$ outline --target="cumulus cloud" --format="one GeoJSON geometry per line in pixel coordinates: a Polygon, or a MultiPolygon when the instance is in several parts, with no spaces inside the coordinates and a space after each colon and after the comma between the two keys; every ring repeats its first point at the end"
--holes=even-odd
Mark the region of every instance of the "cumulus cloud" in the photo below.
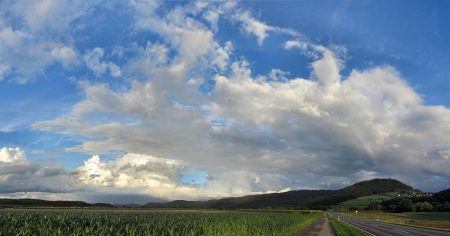
{"type": "Polygon", "coordinates": [[[25,151],[18,148],[2,147],[0,151],[0,196],[10,198],[36,198],[52,200],[82,200],[90,202],[98,202],[127,203],[134,202],[145,203],[151,201],[164,201],[174,196],[183,196],[193,199],[196,193],[195,188],[179,185],[181,170],[189,168],[179,161],[136,154],[127,154],[112,161],[103,161],[96,155],[85,161],[83,165],[73,171],[70,171],[58,166],[43,166],[27,159],[25,151]],[[129,190],[128,194],[122,191],[129,190]],[[158,198],[153,196],[160,196],[164,198],[158,198]]]}
{"type": "Polygon", "coordinates": [[[162,188],[174,188],[178,182],[180,170],[183,167],[179,161],[153,157],[144,155],[132,154],[128,154],[111,161],[101,161],[99,156],[97,154],[84,162],[84,165],[78,168],[79,178],[82,183],[115,187],[133,187],[162,188]]]}
{"type": "Polygon", "coordinates": [[[89,198],[91,195],[108,193],[118,195],[124,188],[128,191],[132,191],[135,197],[144,196],[150,196],[157,199],[173,200],[176,199],[205,199],[214,197],[239,196],[250,193],[254,194],[266,192],[277,192],[275,191],[258,191],[259,189],[254,187],[262,180],[267,184],[268,177],[264,175],[258,176],[257,174],[246,171],[231,170],[225,173],[209,173],[206,184],[196,184],[186,183],[182,181],[182,176],[196,171],[195,167],[190,163],[183,161],[157,157],[140,154],[133,154],[129,153],[112,160],[102,160],[97,154],[85,161],[83,165],[76,170],[76,174],[78,181],[95,189],[97,191],[81,194],[89,198]]]}
{"type": "Polygon", "coordinates": [[[180,181],[182,169],[187,168],[186,164],[176,160],[155,157],[147,155],[137,154],[127,154],[114,160],[106,161],[101,160],[99,156],[96,155],[85,161],[83,166],[79,167],[77,171],[78,180],[82,183],[97,188],[103,188],[100,192],[120,193],[119,189],[132,189],[134,195],[145,195],[155,197],[159,197],[162,199],[172,199],[176,196],[182,196],[186,198],[192,198],[196,193],[195,189],[191,187],[182,185],[180,181]]]}
{"type": "Polygon", "coordinates": [[[72,190],[76,184],[66,170],[60,167],[54,166],[42,166],[29,160],[28,159],[25,152],[18,147],[15,148],[5,147],[0,148],[0,194],[9,194],[19,192],[67,192],[72,190]]]}
{"type": "MultiPolygon", "coordinates": [[[[356,179],[376,177],[396,177],[409,183],[424,186],[424,179],[431,175],[437,176],[438,181],[427,180],[428,185],[440,186],[450,178],[447,168],[450,145],[450,111],[447,107],[425,105],[420,97],[394,67],[385,65],[350,71],[350,75],[342,75],[341,70],[345,65],[342,50],[300,40],[298,33],[266,24],[253,18],[249,12],[241,10],[235,12],[215,11],[207,5],[194,3],[175,7],[162,16],[156,14],[159,4],[154,2],[138,1],[131,3],[136,14],[133,29],[137,32],[152,32],[158,36],[159,41],[130,45],[130,54],[135,55],[123,68],[124,74],[137,79],[126,88],[116,89],[104,84],[85,84],[81,87],[84,97],[66,114],[54,119],[34,123],[34,129],[81,136],[82,143],[65,150],[86,153],[107,153],[113,151],[129,153],[112,160],[103,160],[98,156],[92,157],[76,170],[75,182],[86,188],[111,193],[116,189],[134,191],[139,194],[172,199],[237,195],[303,188],[341,187],[356,179]],[[251,64],[241,57],[233,57],[234,42],[220,43],[215,36],[218,19],[223,14],[240,23],[244,31],[257,37],[258,44],[262,45],[270,32],[284,33],[294,38],[284,44],[285,49],[297,49],[311,60],[310,67],[298,69],[310,71],[309,78],[293,78],[289,72],[274,68],[266,75],[254,75],[251,64]],[[179,179],[185,168],[199,169],[207,174],[206,181],[198,187],[184,183],[179,179]],[[211,90],[206,93],[199,92],[200,85],[209,85],[211,90]],[[193,16],[204,15],[209,23],[203,23],[193,16]]],[[[101,48],[95,48],[84,55],[85,64],[97,74],[114,73],[101,48]]],[[[11,29],[12,37],[27,37],[11,29]]],[[[54,51],[63,59],[70,53],[54,51]]]]}
{"type": "Polygon", "coordinates": [[[449,109],[439,106],[425,106],[421,104],[420,96],[410,87],[405,82],[393,67],[377,67],[362,71],[354,71],[344,80],[340,79],[339,71],[340,63],[327,49],[320,59],[312,63],[312,74],[318,79],[314,81],[298,78],[283,82],[256,80],[250,77],[245,68],[240,68],[236,74],[228,78],[216,77],[216,90],[219,100],[212,107],[215,115],[231,122],[228,129],[221,129],[222,135],[233,134],[244,125],[255,129],[263,127],[274,136],[285,141],[288,148],[298,148],[297,157],[286,158],[292,166],[313,171],[339,174],[350,171],[357,171],[370,165],[372,170],[386,174],[402,173],[407,176],[413,169],[419,173],[433,172],[439,175],[447,175],[447,169],[438,167],[446,162],[445,156],[432,157],[431,153],[434,148],[448,149],[449,144],[444,130],[448,130],[449,109]],[[420,113],[422,121],[415,120],[416,112],[420,113]],[[419,128],[418,124],[423,122],[426,127],[419,128]],[[411,119],[418,122],[406,122],[411,119]],[[430,121],[436,122],[432,126],[430,121]]]}
{"type": "Polygon", "coordinates": [[[198,81],[199,85],[205,83],[209,78],[204,78],[204,75],[213,71],[226,71],[228,66],[229,59],[233,49],[232,43],[228,41],[222,44],[215,40],[213,30],[203,23],[197,20],[194,16],[201,14],[207,9],[224,13],[227,9],[231,9],[230,3],[223,3],[220,7],[216,9],[212,7],[208,8],[208,4],[196,2],[182,6],[176,6],[163,17],[150,10],[156,7],[153,3],[141,3],[132,5],[139,16],[134,23],[136,30],[155,33],[162,38],[162,42],[148,42],[145,48],[137,48],[134,52],[140,55],[130,62],[129,67],[129,71],[134,74],[138,74],[144,80],[151,80],[152,86],[157,90],[163,90],[171,93],[172,99],[177,100],[184,100],[190,102],[193,98],[197,87],[192,86],[189,88],[185,86],[188,81],[194,78],[198,81]],[[168,56],[169,52],[174,54],[168,56]]]}
{"type": "Polygon", "coordinates": [[[334,55],[332,51],[327,49],[323,49],[322,52],[323,54],[321,59],[316,61],[312,63],[314,73],[314,77],[325,87],[331,87],[334,85],[338,85],[340,81],[340,76],[339,72],[341,67],[340,62],[334,55]]]}
{"type": "Polygon", "coordinates": [[[26,156],[24,151],[20,150],[18,147],[14,148],[12,148],[4,147],[0,149],[0,161],[6,163],[27,162],[26,156]]]}

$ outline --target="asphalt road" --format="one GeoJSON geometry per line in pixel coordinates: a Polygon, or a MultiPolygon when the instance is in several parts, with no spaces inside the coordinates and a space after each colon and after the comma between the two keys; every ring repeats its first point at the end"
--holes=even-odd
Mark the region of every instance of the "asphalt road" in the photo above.
{"type": "Polygon", "coordinates": [[[354,226],[367,232],[373,235],[380,236],[403,236],[407,235],[412,236],[450,236],[450,232],[439,231],[419,228],[399,225],[390,224],[379,222],[374,220],[364,219],[352,217],[339,213],[334,212],[331,214],[337,218],[339,215],[339,219],[354,226]]]}

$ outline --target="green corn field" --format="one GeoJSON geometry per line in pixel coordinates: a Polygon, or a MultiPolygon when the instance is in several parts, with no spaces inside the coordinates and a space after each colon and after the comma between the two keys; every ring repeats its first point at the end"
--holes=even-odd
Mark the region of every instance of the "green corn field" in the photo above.
{"type": "Polygon", "coordinates": [[[109,210],[101,209],[66,209],[57,208],[53,209],[0,209],[0,235],[126,235],[130,236],[137,235],[293,235],[306,225],[318,218],[318,214],[314,213],[294,211],[240,211],[160,210],[137,210],[113,209],[109,210]]]}

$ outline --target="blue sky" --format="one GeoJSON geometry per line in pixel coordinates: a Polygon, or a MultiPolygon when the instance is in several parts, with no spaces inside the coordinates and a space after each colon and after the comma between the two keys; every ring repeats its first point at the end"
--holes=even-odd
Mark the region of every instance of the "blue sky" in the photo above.
{"type": "Polygon", "coordinates": [[[0,10],[0,168],[28,167],[29,171],[19,168],[17,180],[10,176],[0,176],[6,195],[16,197],[65,198],[101,201],[105,193],[135,192],[139,199],[195,199],[309,188],[338,188],[360,180],[378,177],[394,177],[425,191],[436,191],[449,187],[450,173],[445,167],[449,165],[450,141],[450,81],[450,31],[446,23],[450,20],[450,5],[448,1],[246,1],[239,2],[77,1],[39,0],[35,1],[1,1],[0,10]]]}

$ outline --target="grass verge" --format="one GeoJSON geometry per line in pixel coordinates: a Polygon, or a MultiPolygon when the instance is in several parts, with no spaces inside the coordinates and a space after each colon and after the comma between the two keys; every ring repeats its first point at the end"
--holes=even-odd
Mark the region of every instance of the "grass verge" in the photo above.
{"type": "Polygon", "coordinates": [[[298,224],[288,227],[287,229],[280,233],[281,236],[288,235],[294,235],[299,232],[300,232],[306,228],[306,227],[315,222],[319,220],[320,216],[321,215],[315,214],[315,216],[311,217],[310,218],[300,222],[298,224]]]}
{"type": "Polygon", "coordinates": [[[368,236],[370,235],[354,227],[349,224],[342,222],[344,221],[339,221],[333,217],[328,215],[329,216],[327,216],[330,221],[333,228],[337,236],[368,236]]]}

